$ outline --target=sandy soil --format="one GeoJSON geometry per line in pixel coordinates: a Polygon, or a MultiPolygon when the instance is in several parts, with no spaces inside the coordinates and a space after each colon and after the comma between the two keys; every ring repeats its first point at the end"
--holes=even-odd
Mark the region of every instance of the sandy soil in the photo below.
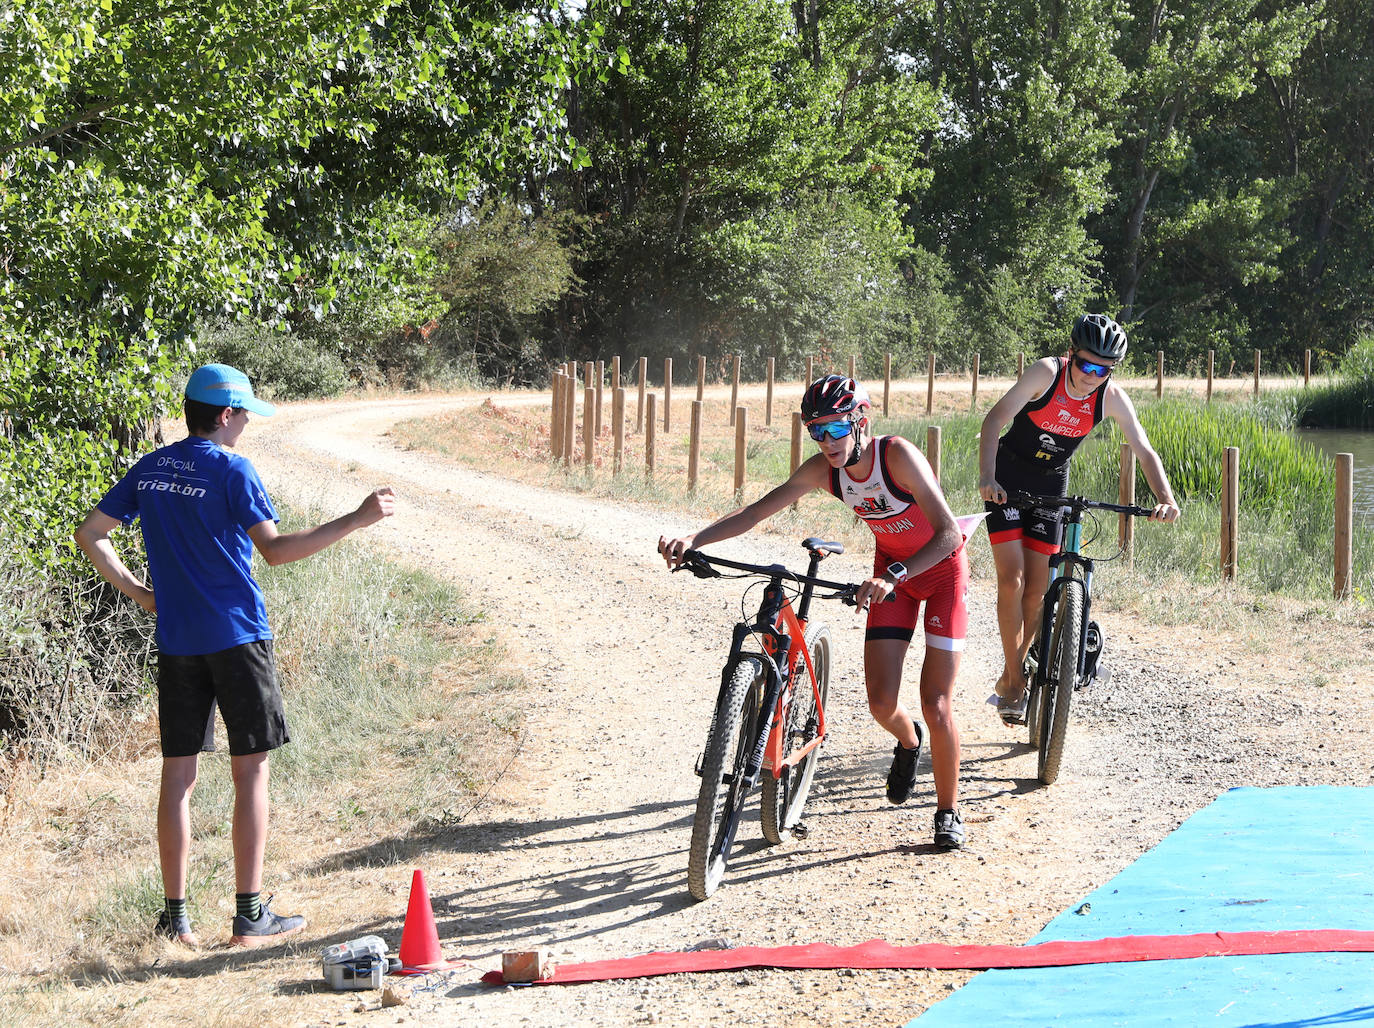
{"type": "MultiPolygon", "coordinates": [[[[692,529],[681,517],[514,483],[391,444],[388,426],[474,399],[437,396],[283,406],[275,418],[257,419],[242,445],[277,498],[342,512],[373,486],[390,482],[401,497],[399,513],[369,535],[385,551],[463,584],[490,611],[492,623],[531,682],[524,749],[481,807],[428,844],[422,858],[445,950],[472,962],[413,996],[405,1011],[353,1012],[376,1003],[375,994],[320,995],[315,1024],[383,1023],[579,1025],[674,1024],[901,1025],[966,981],[971,973],[900,971],[744,971],[560,987],[485,987],[476,981],[506,950],[547,947],[563,962],[721,945],[1024,942],[1052,917],[1115,874],[1220,792],[1233,786],[1367,782],[1374,765],[1365,727],[1374,713],[1370,675],[1360,656],[1374,641],[1368,616],[1332,621],[1281,611],[1282,639],[1258,638],[1232,600],[1218,590],[1212,628],[1150,624],[1127,611],[1103,612],[1112,677],[1079,697],[1063,775],[1054,787],[1037,786],[1034,753],[985,706],[999,657],[985,539],[971,597],[973,625],[956,692],[964,755],[962,801],[970,838],[964,851],[943,853],[930,846],[933,794],[926,758],[913,800],[892,808],[883,795],[892,742],[867,716],[860,669],[862,626],[850,609],[822,610],[836,635],[831,731],[807,814],[808,838],[778,848],[764,845],[752,806],[725,884],[709,902],[694,903],[686,891],[686,852],[698,781],[691,771],[707,725],[731,624],[738,618],[742,584],[669,576],[653,549],[659,535],[692,529]]],[[[743,560],[800,561],[795,540],[758,534],[715,549],[743,560]]],[[[865,551],[826,565],[833,578],[857,579],[870,559],[865,551]]],[[[378,868],[404,904],[410,864],[378,868]]],[[[914,707],[919,645],[911,654],[906,695],[914,707]]]]}

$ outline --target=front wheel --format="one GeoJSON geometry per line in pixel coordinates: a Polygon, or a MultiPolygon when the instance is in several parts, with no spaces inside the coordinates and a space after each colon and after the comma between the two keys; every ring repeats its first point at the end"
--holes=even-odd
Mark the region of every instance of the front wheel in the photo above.
{"type": "MultiPolygon", "coordinates": [[[[820,727],[820,714],[827,702],[831,657],[831,635],[826,625],[816,624],[807,628],[805,642],[815,674],[816,688],[814,692],[804,659],[798,659],[790,680],[791,699],[782,742],[783,754],[787,755],[816,738],[820,727]],[[820,709],[816,702],[816,693],[820,696],[820,709]]],[[[761,807],[762,831],[768,842],[775,844],[788,840],[800,819],[812,784],[820,751],[819,745],[811,750],[795,765],[785,768],[778,777],[766,770],[762,783],[761,807]]]]}
{"type": "Polygon", "coordinates": [[[1056,610],[1047,654],[1046,695],[1042,701],[1040,727],[1041,733],[1038,776],[1042,784],[1051,785],[1057,780],[1063,756],[1071,703],[1077,679],[1079,646],[1083,628],[1084,584],[1073,578],[1064,585],[1056,610]]]}
{"type": "Polygon", "coordinates": [[[704,900],[712,895],[723,879],[729,851],[745,800],[744,775],[749,753],[755,740],[752,728],[756,725],[766,674],[763,663],[753,656],[739,659],[718,702],[704,757],[689,853],[688,880],[690,894],[697,900],[704,900]]]}

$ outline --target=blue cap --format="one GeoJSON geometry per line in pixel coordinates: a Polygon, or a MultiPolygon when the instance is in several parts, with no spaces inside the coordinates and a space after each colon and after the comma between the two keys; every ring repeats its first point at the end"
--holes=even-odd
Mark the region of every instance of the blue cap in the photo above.
{"type": "Polygon", "coordinates": [[[250,381],[245,374],[232,367],[221,364],[209,364],[196,369],[189,378],[185,388],[185,398],[218,407],[242,408],[262,416],[272,416],[275,411],[275,406],[255,398],[250,381]]]}

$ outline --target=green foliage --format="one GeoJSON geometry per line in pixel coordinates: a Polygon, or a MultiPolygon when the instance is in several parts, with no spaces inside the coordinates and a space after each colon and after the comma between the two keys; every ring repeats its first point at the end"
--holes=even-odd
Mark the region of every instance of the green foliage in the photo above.
{"type": "MultiPolygon", "coordinates": [[[[287,320],[303,336],[320,324],[319,343],[347,361],[360,336],[426,320],[433,301],[422,288],[425,237],[416,220],[485,182],[512,180],[532,162],[545,167],[582,160],[562,111],[562,93],[592,67],[620,66],[599,50],[600,26],[592,15],[564,18],[556,4],[446,2],[427,5],[293,0],[265,7],[207,0],[171,7],[131,0],[76,7],[59,0],[35,0],[6,8],[0,51],[0,360],[0,407],[7,427],[0,471],[6,498],[19,498],[23,515],[9,508],[0,527],[23,538],[37,563],[48,564],[95,492],[94,479],[111,480],[174,398],[193,357],[187,340],[198,324],[247,315],[265,322],[287,320]]],[[[305,371],[306,357],[278,355],[282,377],[305,371]]],[[[327,384],[331,375],[317,362],[307,377],[327,384]]]]}
{"type": "Polygon", "coordinates": [[[222,323],[197,335],[197,363],[224,363],[244,371],[253,383],[256,393],[266,398],[283,400],[332,396],[343,390],[349,381],[346,369],[338,358],[285,329],[276,329],[250,322],[222,323]]]}
{"type": "Polygon", "coordinates": [[[1374,333],[1365,333],[1343,357],[1339,366],[1339,375],[1346,383],[1370,385],[1374,383],[1374,333]]]}
{"type": "Polygon", "coordinates": [[[442,221],[429,243],[433,268],[428,284],[448,306],[427,342],[429,349],[421,368],[466,361],[486,378],[528,384],[543,375],[543,365],[535,332],[538,316],[559,300],[576,294],[578,282],[573,265],[581,253],[582,220],[567,212],[531,215],[512,202],[493,202],[452,212],[442,221]]]}

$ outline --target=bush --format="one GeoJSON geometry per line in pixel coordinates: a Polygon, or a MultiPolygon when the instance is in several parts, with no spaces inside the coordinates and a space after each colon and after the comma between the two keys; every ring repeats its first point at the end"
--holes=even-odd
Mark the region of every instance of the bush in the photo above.
{"type": "MultiPolygon", "coordinates": [[[[72,751],[85,757],[108,748],[117,740],[128,737],[129,710],[152,694],[152,681],[147,668],[152,650],[153,620],[105,583],[64,574],[41,576],[7,550],[0,551],[0,728],[0,759],[11,760],[22,755],[40,767],[72,751]]],[[[139,560],[131,553],[125,555],[135,567],[139,560]]]]}
{"type": "Polygon", "coordinates": [[[292,333],[249,322],[232,322],[201,329],[197,342],[197,363],[224,363],[242,370],[252,380],[256,392],[266,397],[286,400],[336,395],[348,385],[349,377],[343,364],[335,354],[292,333]]]}

